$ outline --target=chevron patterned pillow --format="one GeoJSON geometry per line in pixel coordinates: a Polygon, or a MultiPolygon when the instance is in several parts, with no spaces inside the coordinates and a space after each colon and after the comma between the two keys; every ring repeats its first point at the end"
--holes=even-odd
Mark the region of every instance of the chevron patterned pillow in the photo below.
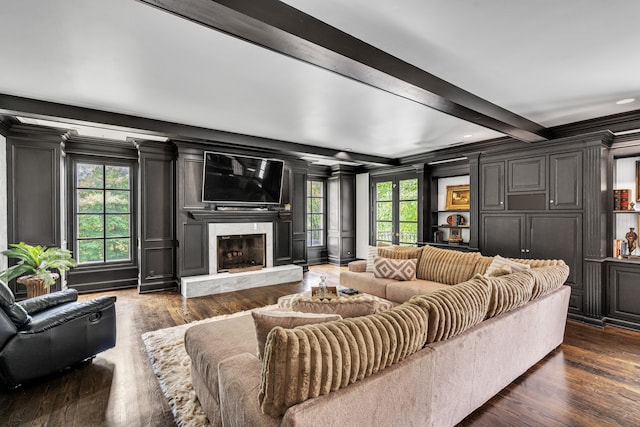
{"type": "Polygon", "coordinates": [[[417,258],[407,259],[393,259],[376,256],[374,259],[374,276],[377,278],[385,278],[405,281],[414,280],[416,277],[417,258]]]}

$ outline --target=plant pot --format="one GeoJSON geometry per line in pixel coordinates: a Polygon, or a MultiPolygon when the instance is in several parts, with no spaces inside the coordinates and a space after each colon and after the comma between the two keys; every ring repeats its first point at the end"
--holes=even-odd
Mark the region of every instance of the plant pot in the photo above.
{"type": "MultiPolygon", "coordinates": [[[[50,286],[46,286],[44,280],[39,276],[23,276],[17,279],[17,283],[25,285],[27,292],[27,297],[31,298],[42,295],[48,294],[50,290],[50,286]]],[[[59,275],[55,273],[51,275],[55,278],[53,279],[58,279],[59,275]]]]}

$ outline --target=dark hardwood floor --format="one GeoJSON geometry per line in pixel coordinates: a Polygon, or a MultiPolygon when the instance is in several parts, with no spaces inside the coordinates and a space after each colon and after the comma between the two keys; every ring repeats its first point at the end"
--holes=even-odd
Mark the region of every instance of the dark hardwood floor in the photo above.
{"type": "MultiPolygon", "coordinates": [[[[317,283],[321,273],[327,274],[329,284],[337,284],[340,267],[324,265],[311,268],[302,282],[254,289],[186,300],[176,293],[168,292],[139,295],[135,289],[104,293],[117,295],[118,334],[116,347],[100,354],[91,364],[23,386],[15,391],[0,391],[0,426],[175,426],[169,407],[148,362],[141,335],[145,332],[275,303],[280,296],[302,291],[317,283]]],[[[640,426],[640,333],[615,327],[599,328],[568,320],[564,344],[462,422],[462,426],[640,426]]],[[[81,295],[85,299],[102,294],[81,295]]]]}

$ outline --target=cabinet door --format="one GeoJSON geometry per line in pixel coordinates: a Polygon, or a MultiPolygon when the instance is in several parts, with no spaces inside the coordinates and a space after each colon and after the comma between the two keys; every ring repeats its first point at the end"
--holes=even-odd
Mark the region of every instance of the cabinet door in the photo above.
{"type": "Polygon", "coordinates": [[[573,285],[580,285],[582,277],[582,233],[581,214],[555,214],[541,214],[527,215],[527,240],[526,244],[527,258],[538,259],[563,259],[570,269],[570,273],[566,283],[573,285]]]}
{"type": "Polygon", "coordinates": [[[614,318],[640,323],[640,268],[636,265],[610,264],[609,269],[609,283],[608,296],[609,300],[608,315],[614,318]]]}
{"type": "Polygon", "coordinates": [[[549,204],[549,209],[582,209],[582,152],[574,152],[572,153],[554,154],[549,156],[550,162],[550,181],[549,204]]]}
{"type": "Polygon", "coordinates": [[[492,163],[482,164],[480,170],[480,188],[481,210],[504,210],[504,166],[505,168],[504,162],[496,162],[492,163]]]}
{"type": "Polygon", "coordinates": [[[481,218],[481,222],[482,226],[480,231],[481,237],[480,247],[483,254],[489,256],[500,255],[504,257],[521,258],[521,251],[525,248],[523,235],[524,215],[484,214],[481,218]]]}
{"type": "Polygon", "coordinates": [[[539,156],[535,157],[507,161],[508,173],[508,193],[521,192],[538,192],[546,190],[546,156],[539,156]]]}

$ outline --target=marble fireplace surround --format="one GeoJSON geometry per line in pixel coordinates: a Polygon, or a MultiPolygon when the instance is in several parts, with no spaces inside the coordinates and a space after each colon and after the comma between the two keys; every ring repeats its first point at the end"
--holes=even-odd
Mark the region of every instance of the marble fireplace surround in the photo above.
{"type": "Polygon", "coordinates": [[[273,230],[274,226],[272,222],[246,222],[218,223],[212,222],[208,224],[209,256],[209,275],[181,277],[181,294],[186,298],[196,297],[258,287],[298,281],[303,279],[303,269],[299,266],[293,265],[273,266],[274,251],[273,230]],[[247,234],[265,234],[265,249],[266,267],[260,270],[235,273],[222,272],[217,274],[217,236],[244,235],[247,234]]]}

